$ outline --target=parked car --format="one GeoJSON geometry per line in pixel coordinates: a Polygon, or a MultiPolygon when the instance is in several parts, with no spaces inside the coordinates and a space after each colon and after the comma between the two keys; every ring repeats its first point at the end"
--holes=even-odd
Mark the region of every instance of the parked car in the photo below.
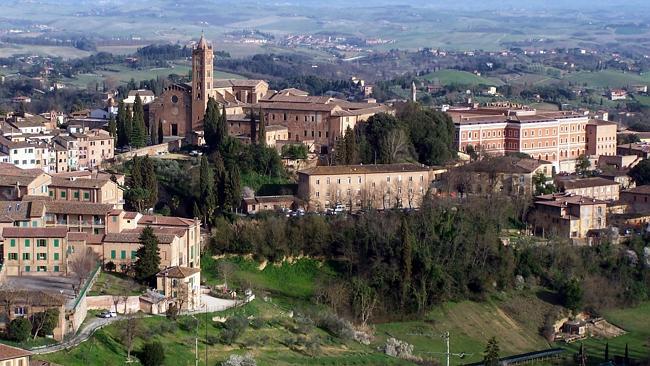
{"type": "Polygon", "coordinates": [[[117,313],[115,311],[105,310],[98,315],[98,316],[102,318],[110,318],[117,317],[117,313]]]}
{"type": "Polygon", "coordinates": [[[189,154],[191,156],[196,157],[201,156],[204,154],[200,151],[196,150],[192,150],[189,154]]]}

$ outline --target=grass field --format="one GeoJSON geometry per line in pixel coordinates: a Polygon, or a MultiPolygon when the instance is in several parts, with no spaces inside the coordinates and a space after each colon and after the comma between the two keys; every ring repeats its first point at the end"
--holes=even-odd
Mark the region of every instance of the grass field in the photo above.
{"type": "MultiPolygon", "coordinates": [[[[109,65],[104,67],[104,70],[91,74],[81,74],[72,79],[65,79],[64,82],[73,86],[80,88],[84,88],[96,82],[100,84],[107,78],[112,78],[116,80],[120,83],[127,83],[132,79],[137,81],[155,79],[158,77],[166,77],[171,74],[187,75],[190,70],[190,66],[188,62],[182,61],[172,63],[172,67],[164,68],[156,68],[141,70],[130,68],[124,65],[109,65]]],[[[221,79],[240,79],[244,77],[230,73],[218,71],[214,71],[214,77],[221,79]]]]}
{"type": "Polygon", "coordinates": [[[139,295],[143,293],[144,289],[143,287],[131,279],[119,273],[109,273],[102,271],[99,275],[90,292],[89,291],[89,296],[107,295],[139,295]]]}
{"type": "MultiPolygon", "coordinates": [[[[622,328],[628,333],[618,337],[608,340],[591,338],[583,342],[588,358],[590,364],[597,364],[604,361],[604,350],[607,343],[609,344],[609,352],[610,358],[617,356],[623,356],[626,344],[628,345],[629,351],[629,357],[637,359],[650,357],[650,302],[646,302],[636,307],[628,309],[619,309],[605,312],[604,315],[609,322],[622,328]]],[[[560,344],[569,350],[573,353],[576,353],[581,345],[577,342],[568,346],[560,344]]]]}
{"type": "Polygon", "coordinates": [[[645,74],[641,75],[633,73],[624,73],[619,71],[609,70],[605,70],[597,72],[580,72],[567,75],[563,80],[581,85],[585,84],[590,87],[601,88],[610,88],[623,87],[635,84],[646,84],[650,83],[650,74],[645,74]]]}
{"type": "Polygon", "coordinates": [[[436,80],[443,85],[455,84],[468,85],[492,85],[496,86],[504,84],[500,80],[478,76],[472,73],[456,70],[440,70],[422,76],[427,80],[432,81],[436,80]]]}

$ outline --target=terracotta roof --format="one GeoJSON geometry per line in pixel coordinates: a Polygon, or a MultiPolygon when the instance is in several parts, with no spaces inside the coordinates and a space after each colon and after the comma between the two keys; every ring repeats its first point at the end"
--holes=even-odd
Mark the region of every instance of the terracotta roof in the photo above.
{"type": "MultiPolygon", "coordinates": [[[[103,242],[108,243],[140,243],[140,232],[123,232],[121,233],[109,233],[104,236],[103,242]]],[[[176,235],[164,234],[155,234],[158,239],[159,244],[171,244],[176,237],[176,235]]]]}
{"type": "Polygon", "coordinates": [[[634,188],[623,191],[621,193],[643,194],[650,194],[650,185],[642,185],[634,188]]]}
{"type": "Polygon", "coordinates": [[[100,188],[112,181],[109,180],[97,179],[84,178],[80,179],[73,178],[73,179],[61,177],[52,177],[52,182],[49,186],[56,187],[74,188],[95,189],[100,188]]]}
{"type": "Polygon", "coordinates": [[[510,173],[529,174],[533,172],[543,165],[552,164],[551,162],[540,160],[525,158],[520,158],[513,156],[500,156],[481,160],[466,165],[461,168],[463,170],[478,172],[487,172],[510,173]]]}
{"type": "Polygon", "coordinates": [[[105,215],[113,209],[113,204],[105,204],[84,202],[68,201],[45,201],[46,212],[49,213],[74,214],[98,215],[102,216],[105,215]]]}
{"type": "Polygon", "coordinates": [[[26,350],[19,348],[9,346],[4,344],[0,344],[0,361],[4,361],[24,357],[28,357],[32,355],[32,353],[26,350]]]}
{"type": "Polygon", "coordinates": [[[314,175],[333,175],[356,174],[390,173],[405,172],[425,172],[430,170],[430,167],[423,165],[407,163],[400,164],[389,164],[367,165],[351,165],[329,166],[319,166],[309,169],[303,170],[298,172],[299,174],[314,175]]]}
{"type": "Polygon", "coordinates": [[[178,217],[165,216],[151,215],[143,215],[138,221],[138,225],[149,225],[172,226],[179,226],[186,227],[191,226],[196,224],[195,220],[186,218],[178,217]]]}
{"type": "Polygon", "coordinates": [[[131,219],[131,220],[136,218],[139,213],[137,212],[125,212],[124,217],[124,219],[131,219]]]}
{"type": "Polygon", "coordinates": [[[563,186],[565,190],[572,189],[577,189],[584,188],[606,186],[617,185],[619,184],[611,180],[606,179],[599,177],[590,177],[592,178],[587,178],[566,180],[562,180],[558,183],[563,186]]]}
{"type": "Polygon", "coordinates": [[[578,195],[559,193],[555,193],[557,194],[552,194],[539,196],[535,197],[535,204],[558,207],[566,207],[569,205],[586,205],[607,204],[607,202],[600,200],[578,195]]]}
{"type": "Polygon", "coordinates": [[[5,227],[2,231],[2,236],[6,238],[64,238],[67,236],[68,230],[66,227],[54,227],[42,228],[20,227],[5,227]]]}
{"type": "Polygon", "coordinates": [[[265,203],[288,202],[293,202],[296,198],[292,195],[282,195],[278,196],[259,196],[243,198],[245,202],[250,204],[259,203],[265,203]]]}
{"type": "Polygon", "coordinates": [[[175,267],[170,267],[163,270],[158,273],[156,277],[182,278],[185,278],[200,272],[200,269],[196,268],[183,267],[177,266],[173,266],[175,267]]]}
{"type": "Polygon", "coordinates": [[[265,83],[265,81],[252,79],[253,80],[245,79],[213,79],[213,84],[214,88],[240,87],[256,87],[261,83],[265,83]]]}
{"type": "Polygon", "coordinates": [[[30,203],[31,202],[10,201],[0,201],[0,216],[2,216],[4,221],[9,222],[6,220],[17,221],[23,220],[27,220],[32,217],[30,203]]]}
{"type": "MultiPolygon", "coordinates": [[[[63,306],[66,302],[66,298],[60,294],[56,293],[38,290],[28,290],[20,289],[11,291],[11,295],[16,304],[29,300],[30,304],[44,306],[63,306]]],[[[7,291],[0,291],[0,301],[4,301],[6,297],[7,291]]]]}

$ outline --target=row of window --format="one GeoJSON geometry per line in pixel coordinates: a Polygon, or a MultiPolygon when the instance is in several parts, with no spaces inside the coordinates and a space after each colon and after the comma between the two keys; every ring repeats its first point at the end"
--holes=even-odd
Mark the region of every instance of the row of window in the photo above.
{"type": "MultiPolygon", "coordinates": [[[[337,178],[336,180],[339,185],[343,183],[347,180],[347,184],[352,184],[352,177],[347,177],[347,179],[337,178]]],[[[362,177],[358,175],[357,179],[357,183],[361,184],[362,182],[362,177]]],[[[331,183],[331,179],[330,177],[326,177],[326,184],[330,184],[331,183]]],[[[402,176],[398,174],[397,178],[397,182],[401,182],[402,180],[402,176]]],[[[391,181],[391,176],[387,176],[386,178],[386,182],[390,183],[391,181]]],[[[419,181],[423,183],[424,179],[423,175],[420,175],[420,177],[419,181]]],[[[320,185],[320,178],[316,178],[316,185],[320,185]]],[[[413,182],[413,176],[409,176],[408,179],[409,182],[413,182]]],[[[372,182],[371,187],[375,187],[376,182],[372,182]]]]}
{"type": "MultiPolygon", "coordinates": [[[[502,131],[498,130],[496,131],[483,131],[481,134],[482,138],[498,137],[502,137],[502,131]]],[[[550,129],[544,129],[546,130],[538,129],[537,132],[537,136],[547,136],[556,134],[556,128],[550,129]]],[[[509,129],[503,132],[503,136],[514,137],[519,137],[519,130],[513,130],[509,129]]],[[[571,125],[571,131],[576,131],[585,130],[585,126],[581,125],[577,126],[571,125]]],[[[472,138],[472,132],[467,133],[469,134],[463,133],[463,138],[472,138]]],[[[569,132],[569,127],[561,127],[559,132],[569,132]]],[[[536,136],[536,130],[530,130],[530,136],[532,137],[536,136]]],[[[528,137],[528,131],[524,129],[523,133],[523,137],[528,137]]],[[[478,138],[478,132],[474,132],[473,135],[474,138],[478,138]]]]}
{"type": "MultiPolygon", "coordinates": [[[[402,188],[398,186],[397,191],[398,195],[402,195],[402,188]]],[[[341,190],[337,190],[335,196],[336,194],[336,198],[341,196],[341,190]]],[[[418,190],[420,194],[424,194],[424,188],[420,187],[418,190]]],[[[391,190],[392,189],[388,188],[385,193],[385,195],[389,195],[391,194],[391,190]]],[[[408,192],[409,194],[413,194],[415,192],[412,188],[408,188],[408,192]]],[[[361,195],[361,189],[357,189],[356,191],[356,195],[359,196],[361,195]]],[[[352,192],[352,190],[351,189],[347,189],[347,195],[350,196],[352,192]]],[[[320,197],[320,192],[316,190],[315,195],[316,197],[320,197]]],[[[330,192],[326,192],[325,196],[329,197],[331,196],[330,192]]]]}
{"type": "MultiPolygon", "coordinates": [[[[121,250],[120,253],[120,259],[127,259],[127,251],[125,250],[121,250]]],[[[137,251],[131,251],[130,255],[130,259],[134,261],[137,257],[137,251]]],[[[117,251],[115,250],[111,250],[111,259],[117,259],[117,251]]]]}
{"type": "MultiPolygon", "coordinates": [[[[47,260],[47,253],[36,253],[36,260],[47,260]]],[[[9,260],[13,261],[18,260],[18,253],[8,253],[8,260],[9,260]]],[[[28,261],[31,260],[31,254],[29,253],[22,253],[22,260],[28,261]]],[[[53,258],[55,261],[60,259],[59,253],[53,253],[53,258]]]]}
{"type": "MultiPolygon", "coordinates": [[[[37,239],[36,242],[36,246],[39,247],[47,247],[47,240],[45,239],[37,239]]],[[[31,241],[30,239],[24,239],[24,246],[26,247],[30,247],[31,241]]],[[[15,247],[17,242],[16,239],[10,239],[10,245],[11,247],[15,247]]],[[[53,242],[54,247],[59,247],[59,243],[60,243],[59,239],[54,239],[53,242]]]]}
{"type": "MultiPolygon", "coordinates": [[[[47,266],[36,266],[36,272],[46,272],[48,271],[47,266]]],[[[53,272],[60,272],[60,266],[56,265],[54,266],[53,267],[53,272]]],[[[24,272],[31,272],[31,266],[28,265],[24,267],[24,272]]]]}
{"type": "MultiPolygon", "coordinates": [[[[85,200],[89,200],[90,198],[90,193],[88,192],[84,192],[83,195],[83,199],[85,200]]],[[[80,191],[75,191],[73,192],[73,196],[76,200],[77,199],[80,197],[80,191]]],[[[66,198],[67,196],[67,191],[60,191],[60,198],[66,198]]],[[[52,197],[54,197],[55,192],[51,190],[48,194],[52,197]]]]}

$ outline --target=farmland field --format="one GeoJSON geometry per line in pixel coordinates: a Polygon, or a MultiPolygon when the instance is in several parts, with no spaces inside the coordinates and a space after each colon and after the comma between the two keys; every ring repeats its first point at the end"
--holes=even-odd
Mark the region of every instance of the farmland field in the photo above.
{"type": "Polygon", "coordinates": [[[455,84],[468,85],[493,85],[497,86],[503,84],[503,82],[497,79],[482,77],[465,71],[451,70],[440,70],[425,75],[422,77],[432,82],[436,80],[443,85],[455,84]]]}

